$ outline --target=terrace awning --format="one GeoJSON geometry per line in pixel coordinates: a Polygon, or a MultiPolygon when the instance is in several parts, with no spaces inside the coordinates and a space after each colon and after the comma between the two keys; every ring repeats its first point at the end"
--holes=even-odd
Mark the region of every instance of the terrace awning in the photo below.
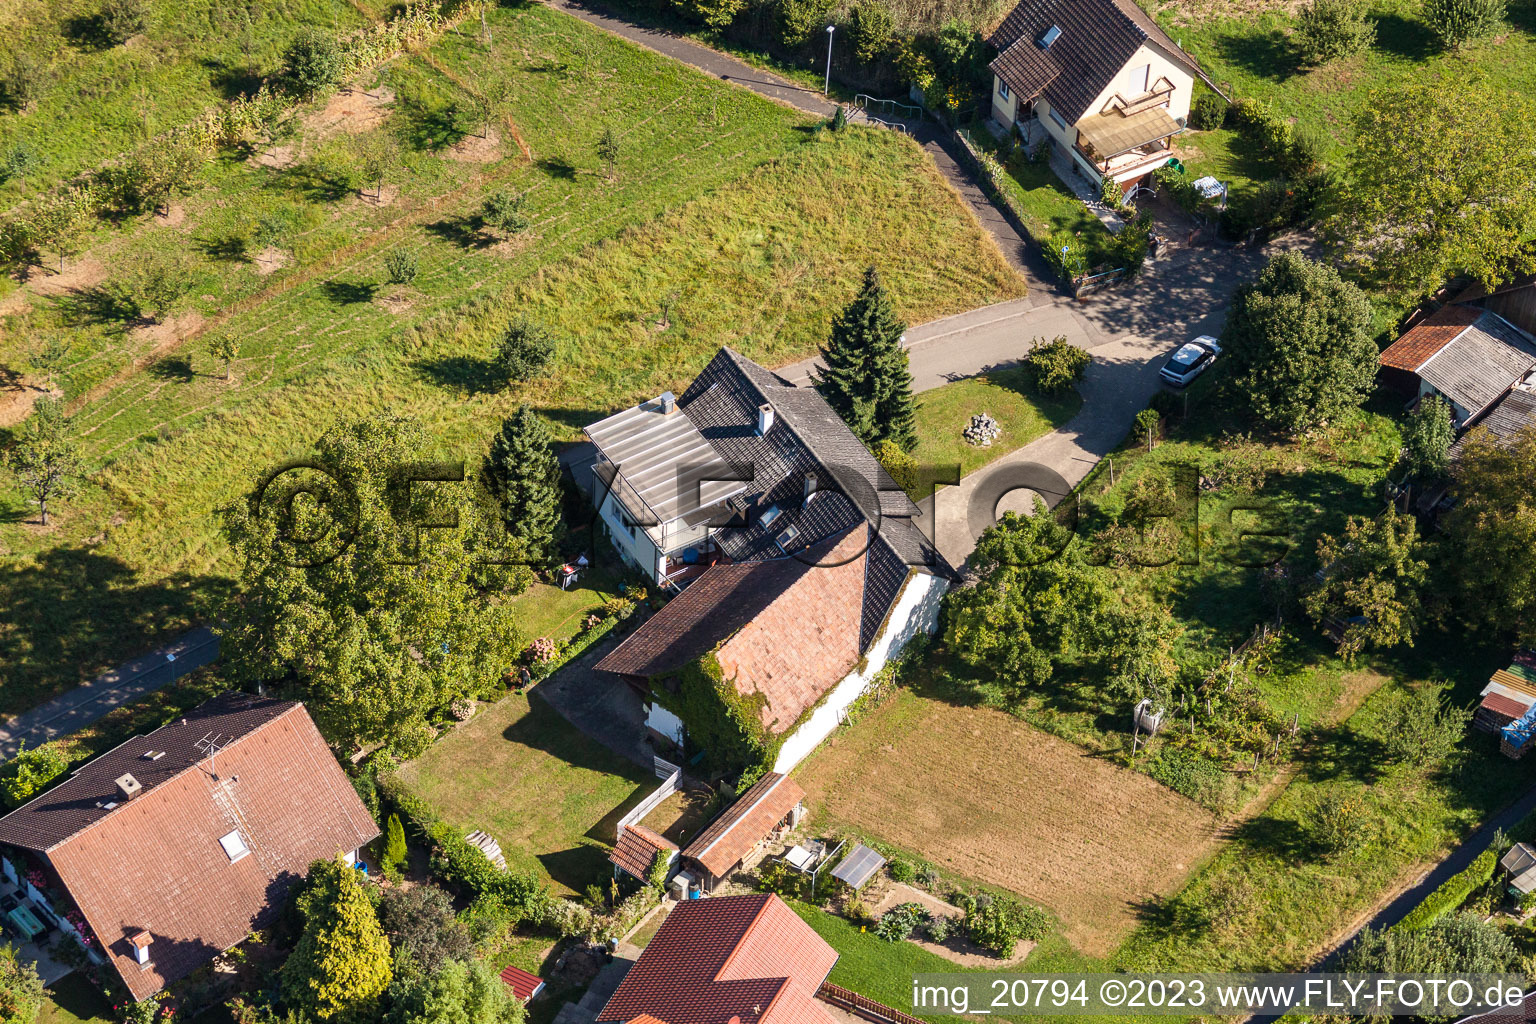
{"type": "Polygon", "coordinates": [[[1116,112],[1085,117],[1078,122],[1079,141],[1094,151],[1100,158],[1107,159],[1133,150],[1139,147],[1180,133],[1183,129],[1164,107],[1159,106],[1126,116],[1116,112]]]}
{"type": "Polygon", "coordinates": [[[859,890],[886,863],[885,858],[866,845],[859,844],[850,852],[832,872],[833,877],[844,882],[854,889],[859,890]]]}

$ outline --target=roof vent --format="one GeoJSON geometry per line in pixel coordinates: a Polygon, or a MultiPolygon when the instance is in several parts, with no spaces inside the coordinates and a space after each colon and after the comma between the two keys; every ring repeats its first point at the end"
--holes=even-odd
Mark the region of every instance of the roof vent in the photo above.
{"type": "Polygon", "coordinates": [[[141,794],[143,786],[130,774],[124,774],[115,780],[115,784],[118,791],[125,800],[131,800],[141,794]]]}
{"type": "Polygon", "coordinates": [[[1062,30],[1059,26],[1052,24],[1037,40],[1037,45],[1043,50],[1048,50],[1051,46],[1062,34],[1062,30]]]}
{"type": "Polygon", "coordinates": [[[660,412],[664,415],[670,415],[676,410],[676,402],[675,395],[670,391],[665,391],[659,396],[658,400],[660,407],[660,412]]]}
{"type": "Polygon", "coordinates": [[[761,436],[765,436],[773,426],[775,418],[775,413],[771,404],[765,402],[758,407],[757,424],[757,433],[761,436]]]}

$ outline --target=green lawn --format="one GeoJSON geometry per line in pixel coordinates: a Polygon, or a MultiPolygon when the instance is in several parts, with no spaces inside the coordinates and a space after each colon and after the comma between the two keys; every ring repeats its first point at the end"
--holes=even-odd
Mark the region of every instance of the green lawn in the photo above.
{"type": "Polygon", "coordinates": [[[1081,406],[1081,398],[1074,390],[1059,396],[1040,396],[1032,386],[1032,373],[1025,367],[1010,367],[947,384],[918,395],[916,418],[918,444],[912,453],[919,465],[950,466],[958,463],[964,476],[1070,421],[1081,406]],[[973,415],[985,412],[996,418],[1002,434],[990,447],[977,447],[966,442],[961,434],[973,415]]]}
{"type": "Polygon", "coordinates": [[[1371,91],[1412,80],[1441,79],[1447,89],[1475,76],[1529,97],[1536,97],[1536,10],[1530,3],[1511,3],[1506,28],[1462,54],[1442,52],[1420,14],[1421,5],[1413,0],[1380,0],[1367,6],[1377,25],[1377,43],[1370,51],[1316,68],[1303,67],[1289,35],[1295,24],[1293,14],[1269,9],[1255,16],[1211,16],[1213,8],[1203,5],[1163,4],[1158,14],[1161,21],[1230,96],[1262,98],[1284,114],[1324,135],[1333,156],[1338,157],[1353,137],[1352,121],[1371,91]]]}
{"type": "Polygon", "coordinates": [[[606,857],[613,844],[616,820],[655,787],[651,774],[582,734],[539,696],[537,685],[525,697],[511,694],[441,740],[419,758],[400,768],[400,777],[415,795],[429,802],[445,820],[467,828],[480,827],[497,838],[513,870],[536,872],[552,881],[557,891],[579,893],[589,884],[604,884],[612,871],[606,857]]]}
{"type": "Polygon", "coordinates": [[[581,630],[585,616],[600,609],[604,602],[619,595],[618,581],[610,574],[594,568],[582,573],[577,585],[565,590],[547,583],[536,583],[523,593],[511,599],[506,605],[516,617],[528,638],[547,636],[557,640],[569,639],[581,630]]]}
{"type": "Polygon", "coordinates": [[[1185,165],[1187,179],[1192,180],[1209,175],[1227,184],[1231,201],[1248,195],[1261,182],[1283,176],[1283,172],[1271,157],[1260,148],[1250,136],[1225,128],[1220,130],[1199,132],[1191,131],[1177,136],[1174,144],[1175,152],[1185,165]]]}
{"type": "Polygon", "coordinates": [[[196,284],[176,308],[176,332],[125,324],[99,285],[72,296],[37,296],[0,331],[0,364],[25,373],[39,338],[61,332],[72,344],[60,383],[74,404],[89,478],[45,531],[0,474],[1,641],[10,654],[0,714],[25,708],[207,616],[231,570],[213,510],[248,490],[259,470],[296,454],[342,416],[407,415],[436,433],[447,455],[476,460],[497,423],[523,400],[535,404],[565,438],[616,408],[687,382],[722,343],[774,366],[812,352],[867,264],[878,263],[902,316],[913,323],[1021,294],[1024,286],[916,145],[894,133],[855,129],[833,137],[786,108],[609,36],[542,4],[492,10],[490,52],[470,32],[449,34],[422,53],[396,59],[361,84],[387,87],[395,97],[375,131],[398,139],[402,156],[385,206],[358,198],[352,144],[310,122],[296,164],[276,170],[229,153],[184,202],[179,224],[146,219],[99,233],[94,248],[73,262],[110,280],[149,259],[182,259],[196,284]],[[543,317],[564,336],[551,377],[508,391],[488,360],[506,320],[523,309],[543,317]],[[464,84],[493,75],[508,82],[512,98],[495,147],[453,127],[464,84]],[[508,242],[479,231],[472,217],[485,192],[499,184],[525,194],[529,229],[508,242]],[[275,270],[237,245],[258,217],[276,212],[290,221],[288,264],[275,270]],[[415,250],[421,270],[411,286],[388,285],[382,257],[395,246],[415,250]],[[618,127],[622,146],[613,181],[603,174],[593,144],[607,123],[618,127]],[[239,339],[232,380],[226,381],[210,347],[221,332],[239,339]]]}
{"type": "Polygon", "coordinates": [[[1045,244],[1053,234],[1063,232],[1077,235],[1083,242],[1090,268],[1099,266],[1111,257],[1107,248],[1111,237],[1107,228],[1057,176],[1048,163],[1031,163],[1019,150],[1006,163],[1007,174],[1002,184],[1018,208],[1022,210],[1025,227],[1037,242],[1045,244]]]}
{"type": "Polygon", "coordinates": [[[81,973],[75,971],[44,989],[46,998],[36,1024],[84,1024],[116,1020],[111,1006],[97,988],[89,983],[81,973]]]}

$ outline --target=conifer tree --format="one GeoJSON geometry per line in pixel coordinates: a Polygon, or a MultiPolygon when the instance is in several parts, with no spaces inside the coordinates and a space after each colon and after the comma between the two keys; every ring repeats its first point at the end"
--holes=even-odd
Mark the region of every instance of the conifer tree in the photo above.
{"type": "Polygon", "coordinates": [[[302,934],[280,972],[284,1000],[291,1006],[318,1020],[359,1021],[376,1020],[380,1000],[392,978],[390,946],[356,870],[335,860],[315,862],[310,869],[308,886],[297,902],[305,923],[302,934]]]}
{"type": "Polygon", "coordinates": [[[888,439],[907,451],[916,445],[915,410],[908,356],[900,341],[907,326],[900,321],[874,267],[868,268],[858,296],[834,319],[828,344],[823,347],[815,381],[827,401],[862,441],[872,446],[888,439]]]}
{"type": "Polygon", "coordinates": [[[492,441],[482,472],[485,488],[496,500],[514,550],[531,562],[539,562],[549,557],[556,537],[561,515],[561,483],[559,461],[552,448],[552,439],[547,426],[525,403],[503,425],[492,441]]]}

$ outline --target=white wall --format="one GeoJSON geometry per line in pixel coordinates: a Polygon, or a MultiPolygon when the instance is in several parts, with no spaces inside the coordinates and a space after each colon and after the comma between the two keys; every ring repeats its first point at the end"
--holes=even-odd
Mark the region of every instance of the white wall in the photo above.
{"type": "Polygon", "coordinates": [[[781,746],[774,767],[774,772],[787,773],[822,742],[840,723],[843,713],[867,688],[870,682],[919,632],[932,633],[936,628],[942,597],[949,587],[945,578],[924,572],[912,572],[888,615],[884,629],[871,646],[866,656],[863,671],[855,670],[838,683],[811,715],[781,746]]]}
{"type": "Polygon", "coordinates": [[[1000,77],[994,74],[994,82],[992,94],[992,116],[1002,127],[1007,128],[1013,124],[1017,118],[1017,96],[1010,92],[1005,99],[1002,94],[1004,86],[1000,77]]]}
{"type": "Polygon", "coordinates": [[[1176,87],[1168,102],[1168,113],[1177,120],[1185,119],[1189,112],[1193,87],[1193,77],[1168,56],[1166,52],[1150,43],[1144,43],[1111,83],[1087,109],[1084,117],[1103,112],[1111,98],[1118,93],[1127,100],[1133,100],[1144,94],[1146,90],[1155,87],[1160,78],[1166,78],[1176,87]],[[1139,69],[1151,65],[1151,73],[1146,87],[1142,87],[1139,69]]]}
{"type": "Polygon", "coordinates": [[[617,497],[611,492],[604,497],[600,511],[615,546],[628,561],[656,580],[657,575],[658,555],[655,545],[642,526],[635,526],[635,535],[632,539],[624,528],[620,514],[621,505],[617,497]]]}

